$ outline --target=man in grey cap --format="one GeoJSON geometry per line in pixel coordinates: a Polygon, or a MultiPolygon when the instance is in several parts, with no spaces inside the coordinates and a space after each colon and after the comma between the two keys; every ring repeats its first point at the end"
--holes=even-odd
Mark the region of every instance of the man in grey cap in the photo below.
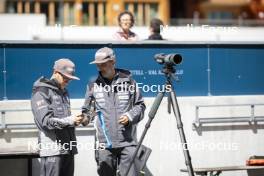
{"type": "Polygon", "coordinates": [[[74,76],[75,66],[73,62],[68,59],[63,58],[56,61],[53,68],[53,73],[51,79],[48,79],[44,77],[39,78],[34,84],[33,89],[31,103],[32,110],[35,122],[39,130],[39,151],[41,159],[41,167],[40,176],[74,176],[74,155],[77,154],[76,142],[75,127],[81,123],[83,119],[82,115],[76,116],[71,115],[69,96],[66,87],[71,80],[79,80],[79,77],[74,76]]]}
{"type": "MultiPolygon", "coordinates": [[[[95,59],[89,64],[96,64],[99,71],[99,74],[97,78],[94,82],[87,86],[87,88],[84,105],[82,109],[83,116],[88,119],[94,118],[90,115],[93,114],[90,109],[95,109],[95,123],[97,141],[99,142],[98,146],[103,147],[98,150],[96,158],[98,166],[98,174],[101,176],[115,176],[118,169],[120,171],[120,175],[123,176],[130,163],[137,144],[136,133],[136,127],[140,120],[144,117],[145,105],[140,92],[136,87],[136,83],[128,70],[119,69],[115,68],[116,57],[114,51],[110,48],[105,47],[98,50],[95,55],[95,59]],[[110,89],[105,89],[105,87],[110,87],[110,89]]],[[[129,171],[129,176],[136,176],[140,174],[137,172],[134,163],[129,171]]]]}

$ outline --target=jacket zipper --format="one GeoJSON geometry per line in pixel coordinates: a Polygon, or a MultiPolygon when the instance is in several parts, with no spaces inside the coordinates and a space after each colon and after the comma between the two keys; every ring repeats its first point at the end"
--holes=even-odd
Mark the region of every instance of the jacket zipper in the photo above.
{"type": "MultiPolygon", "coordinates": [[[[115,125],[116,125],[115,129],[117,129],[117,130],[114,131],[116,131],[116,135],[115,135],[117,139],[116,139],[118,142],[118,120],[116,109],[116,94],[114,90],[113,91],[113,99],[114,109],[115,121],[115,125]]],[[[112,85],[114,81],[115,80],[113,80],[112,85]]]]}

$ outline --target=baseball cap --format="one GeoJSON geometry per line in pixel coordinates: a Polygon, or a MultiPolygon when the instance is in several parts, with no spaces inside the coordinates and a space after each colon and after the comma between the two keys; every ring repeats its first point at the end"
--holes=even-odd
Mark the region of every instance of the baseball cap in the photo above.
{"type": "Polygon", "coordinates": [[[81,80],[78,77],[74,76],[75,70],[75,65],[70,59],[64,58],[62,58],[60,59],[56,61],[55,61],[53,69],[54,69],[54,70],[59,72],[65,76],[70,79],[79,80],[81,80]]]}
{"type": "Polygon", "coordinates": [[[90,64],[97,64],[104,63],[110,60],[115,60],[115,54],[113,50],[113,49],[106,47],[102,47],[104,48],[101,48],[98,50],[97,51],[95,54],[95,56],[94,61],[90,62],[90,64]]]}

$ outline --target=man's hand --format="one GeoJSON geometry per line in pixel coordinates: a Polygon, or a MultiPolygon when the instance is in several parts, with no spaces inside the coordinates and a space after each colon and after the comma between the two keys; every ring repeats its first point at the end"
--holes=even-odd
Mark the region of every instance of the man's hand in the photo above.
{"type": "Polygon", "coordinates": [[[76,116],[75,115],[74,122],[76,126],[79,126],[81,124],[84,118],[85,117],[81,114],[76,116]]]}
{"type": "Polygon", "coordinates": [[[120,117],[118,121],[120,123],[124,125],[128,125],[129,121],[129,120],[128,116],[124,115],[120,117]]]}
{"type": "Polygon", "coordinates": [[[83,126],[87,126],[89,124],[90,120],[91,119],[87,116],[83,114],[81,115],[84,117],[81,123],[83,126]]]}

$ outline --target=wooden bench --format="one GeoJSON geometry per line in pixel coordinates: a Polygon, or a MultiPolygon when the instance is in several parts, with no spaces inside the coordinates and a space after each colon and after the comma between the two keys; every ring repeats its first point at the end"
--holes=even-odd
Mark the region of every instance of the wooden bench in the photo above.
{"type": "Polygon", "coordinates": [[[17,147],[15,148],[1,148],[0,146],[0,159],[27,159],[27,164],[28,176],[32,176],[32,159],[35,158],[39,158],[39,156],[38,152],[34,151],[29,151],[22,147],[22,148],[17,147]]]}
{"type": "MultiPolygon", "coordinates": [[[[256,171],[262,175],[258,175],[261,176],[263,176],[264,174],[264,166],[226,166],[222,167],[218,167],[200,168],[194,168],[194,172],[196,175],[207,176],[209,174],[211,176],[218,176],[224,171],[232,171],[247,170],[249,172],[256,171]]],[[[187,169],[182,169],[179,171],[183,172],[187,172],[187,169]]],[[[255,174],[254,174],[254,176],[259,176],[255,174]]]]}

